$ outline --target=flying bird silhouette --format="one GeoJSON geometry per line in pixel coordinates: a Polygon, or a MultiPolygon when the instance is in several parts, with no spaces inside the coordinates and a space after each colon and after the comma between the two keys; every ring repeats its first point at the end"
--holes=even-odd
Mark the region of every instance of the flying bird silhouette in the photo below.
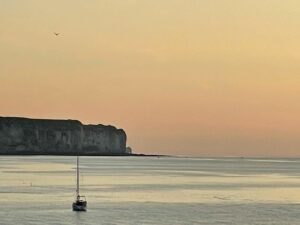
{"type": "Polygon", "coordinates": [[[57,36],[61,33],[56,33],[55,32],[53,33],[57,36]]]}

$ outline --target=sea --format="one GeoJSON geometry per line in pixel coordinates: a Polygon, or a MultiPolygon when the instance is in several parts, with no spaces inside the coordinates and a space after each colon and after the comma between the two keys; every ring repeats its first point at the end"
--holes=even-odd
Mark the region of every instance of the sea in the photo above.
{"type": "Polygon", "coordinates": [[[242,158],[199,158],[177,157],[80,157],[80,193],[86,196],[88,203],[88,212],[72,212],[71,205],[75,197],[76,181],[76,157],[68,156],[0,156],[0,225],[98,225],[191,225],[195,224],[212,225],[300,225],[300,159],[242,158]]]}

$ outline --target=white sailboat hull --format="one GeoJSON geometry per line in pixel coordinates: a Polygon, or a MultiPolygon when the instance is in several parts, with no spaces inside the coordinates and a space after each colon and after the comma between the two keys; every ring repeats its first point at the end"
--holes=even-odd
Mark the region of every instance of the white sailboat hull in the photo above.
{"type": "Polygon", "coordinates": [[[85,201],[74,201],[72,205],[73,211],[87,211],[87,202],[85,201]]]}

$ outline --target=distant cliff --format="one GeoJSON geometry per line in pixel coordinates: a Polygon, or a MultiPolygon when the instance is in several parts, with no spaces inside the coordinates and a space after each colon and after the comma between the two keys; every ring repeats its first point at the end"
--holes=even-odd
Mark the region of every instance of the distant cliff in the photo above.
{"type": "Polygon", "coordinates": [[[83,125],[80,121],[74,120],[60,120],[34,119],[11,117],[0,117],[0,154],[13,154],[56,155],[76,155],[79,150],[80,155],[122,155],[126,154],[126,134],[123,129],[118,129],[112,126],[96,125],[83,125]]]}

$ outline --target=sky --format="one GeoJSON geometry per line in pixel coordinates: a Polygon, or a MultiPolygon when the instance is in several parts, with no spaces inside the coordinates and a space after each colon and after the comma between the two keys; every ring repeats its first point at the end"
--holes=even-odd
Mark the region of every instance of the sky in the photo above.
{"type": "Polygon", "coordinates": [[[39,118],[77,119],[86,124],[111,124],[126,131],[128,138],[128,144],[136,153],[200,156],[242,156],[293,157],[300,156],[300,8],[300,1],[294,0],[118,0],[0,0],[0,115],[39,118]],[[52,32],[60,33],[57,37],[52,32]]]}

